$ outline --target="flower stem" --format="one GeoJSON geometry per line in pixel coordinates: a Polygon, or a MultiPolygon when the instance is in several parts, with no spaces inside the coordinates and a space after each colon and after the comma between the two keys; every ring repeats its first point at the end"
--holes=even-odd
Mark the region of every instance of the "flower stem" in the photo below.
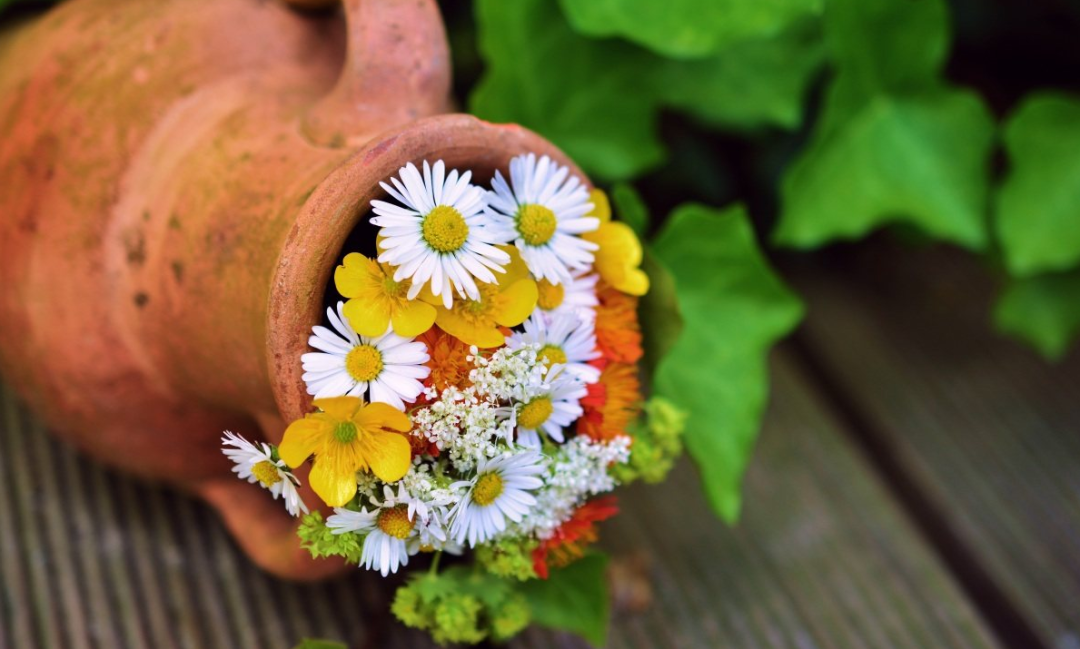
{"type": "Polygon", "coordinates": [[[443,553],[441,549],[436,552],[429,569],[429,575],[433,576],[437,574],[440,561],[441,557],[443,553]]]}

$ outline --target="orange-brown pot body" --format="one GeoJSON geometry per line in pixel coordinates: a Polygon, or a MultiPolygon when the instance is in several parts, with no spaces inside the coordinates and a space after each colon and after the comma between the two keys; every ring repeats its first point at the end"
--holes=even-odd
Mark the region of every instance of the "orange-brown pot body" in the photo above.
{"type": "Polygon", "coordinates": [[[282,3],[256,0],[72,0],[0,42],[0,372],[62,437],[104,462],[194,492],[217,508],[242,547],[261,565],[281,576],[311,580],[343,569],[339,563],[312,560],[298,547],[293,520],[262,490],[235,479],[219,447],[223,429],[277,442],[286,422],[309,411],[299,361],[345,239],[381,192],[377,185],[408,161],[444,159],[448,165],[472,168],[482,180],[519,152],[536,151],[564,159],[550,144],[521,127],[492,125],[449,111],[449,58],[435,0],[347,0],[340,10],[314,14],[295,11],[282,3]]]}

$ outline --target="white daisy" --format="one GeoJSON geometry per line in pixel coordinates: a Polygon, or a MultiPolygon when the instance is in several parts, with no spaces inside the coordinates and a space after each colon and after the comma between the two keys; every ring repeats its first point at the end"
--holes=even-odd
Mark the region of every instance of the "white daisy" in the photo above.
{"type": "Polygon", "coordinates": [[[475,281],[494,283],[496,279],[492,271],[505,272],[503,266],[510,261],[509,256],[493,244],[508,243],[509,238],[497,238],[498,229],[490,226],[490,217],[485,214],[486,194],[483,189],[470,184],[471,170],[461,174],[455,169],[446,174],[444,162],[439,160],[433,166],[424,160],[423,176],[411,162],[399,170],[401,180],[391,177],[391,184],[379,183],[400,205],[374,199],[371,204],[376,215],[370,222],[380,227],[379,260],[395,267],[394,281],[411,278],[411,286],[406,298],[413,300],[427,283],[434,295],[441,296],[445,307],[451,309],[454,289],[463,298],[479,300],[481,296],[475,281]]]}
{"type": "Polygon", "coordinates": [[[530,271],[538,279],[545,279],[554,285],[570,281],[574,270],[587,270],[594,261],[593,251],[598,249],[597,245],[577,235],[599,229],[600,219],[586,216],[593,208],[588,191],[577,176],[569,176],[569,168],[558,165],[545,155],[539,159],[532,153],[516,157],[510,161],[510,185],[497,170],[492,183],[494,191],[489,192],[487,212],[503,229],[499,234],[513,239],[530,271]]]}
{"type": "Polygon", "coordinates": [[[222,438],[223,452],[235,465],[232,470],[241,478],[253,483],[257,482],[272,493],[275,500],[281,497],[290,515],[297,516],[301,513],[307,513],[308,509],[298,494],[299,480],[291,473],[282,460],[274,459],[272,447],[266,443],[252,444],[243,437],[226,430],[222,438]]]}
{"type": "Polygon", "coordinates": [[[366,569],[379,571],[384,577],[391,573],[396,573],[399,567],[407,566],[410,554],[408,544],[417,534],[415,521],[408,516],[408,504],[396,504],[389,507],[379,507],[369,512],[366,508],[356,511],[336,507],[334,514],[327,518],[327,526],[334,534],[355,533],[364,534],[364,538],[360,563],[366,569]]]}
{"type": "Polygon", "coordinates": [[[584,383],[560,365],[554,365],[548,372],[543,386],[533,390],[533,395],[527,400],[506,408],[500,408],[500,416],[512,418],[517,430],[517,441],[520,445],[537,450],[541,448],[540,431],[553,441],[561,443],[565,440],[563,430],[584,414],[579,401],[588,394],[584,383]]]}
{"type": "Polygon", "coordinates": [[[599,380],[600,370],[587,362],[602,357],[597,347],[594,322],[583,320],[575,314],[561,314],[548,318],[542,313],[535,313],[523,323],[524,332],[515,332],[507,339],[507,346],[516,350],[526,345],[534,345],[538,346],[537,357],[548,366],[563,365],[569,373],[587,383],[594,383],[599,380]]]}
{"type": "Polygon", "coordinates": [[[343,302],[337,302],[337,313],[328,308],[327,317],[335,332],[319,325],[313,328],[314,335],[309,338],[309,345],[322,351],[303,354],[301,358],[305,372],[302,377],[307,385],[308,393],[317,399],[340,396],[363,396],[370,391],[370,401],[387,403],[402,411],[406,408],[404,402],[413,403],[424,388],[421,381],[429,375],[431,369],[424,365],[429,359],[426,344],[396,335],[390,327],[382,336],[371,338],[357,334],[343,314],[343,302]]]}
{"type": "Polygon", "coordinates": [[[536,476],[544,472],[543,455],[533,451],[524,451],[513,454],[506,454],[493,458],[485,458],[478,461],[476,474],[471,480],[455,483],[452,488],[465,488],[464,494],[452,511],[451,535],[457,543],[467,542],[472,547],[489,540],[507,528],[506,519],[519,523],[537,501],[529,492],[542,486],[542,480],[536,476]]]}
{"type": "Polygon", "coordinates": [[[596,293],[596,287],[599,276],[587,270],[574,272],[568,281],[556,285],[544,279],[537,282],[538,290],[537,309],[549,317],[569,313],[594,322],[596,315],[596,309],[599,303],[596,293]]]}

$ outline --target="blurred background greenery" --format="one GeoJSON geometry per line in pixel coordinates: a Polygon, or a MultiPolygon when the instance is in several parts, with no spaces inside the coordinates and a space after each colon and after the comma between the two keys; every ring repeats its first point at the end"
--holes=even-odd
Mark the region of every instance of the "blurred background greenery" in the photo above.
{"type": "MultiPolygon", "coordinates": [[[[686,440],[716,511],[729,520],[738,514],[740,478],[753,446],[768,391],[766,358],[772,345],[800,321],[803,306],[771,270],[768,259],[782,249],[810,250],[883,232],[914,245],[948,244],[978,258],[1000,288],[993,319],[1000,330],[1025,341],[1050,360],[1064,355],[1080,330],[1080,94],[1080,0],[441,0],[455,62],[455,93],[460,107],[491,121],[522,123],[554,141],[612,194],[617,214],[647,240],[647,263],[654,285],[642,308],[644,324],[660,341],[682,334],[663,360],[650,348],[655,391],[679,400],[692,413],[686,440]]],[[[50,5],[44,0],[0,0],[6,21],[32,16],[50,5]]]]}

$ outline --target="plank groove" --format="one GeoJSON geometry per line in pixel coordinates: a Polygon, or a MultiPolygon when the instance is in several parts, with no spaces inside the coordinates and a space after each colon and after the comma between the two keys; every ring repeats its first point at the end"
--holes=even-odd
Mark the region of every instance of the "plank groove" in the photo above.
{"type": "MultiPolygon", "coordinates": [[[[634,486],[624,491],[622,515],[604,527],[605,544],[619,562],[645,556],[654,602],[646,611],[616,611],[609,646],[630,649],[721,647],[823,649],[894,647],[985,648],[997,645],[885,489],[816,400],[805,379],[785,355],[776,362],[776,395],[758,455],[747,477],[746,513],[738,528],[725,528],[707,509],[692,468],[683,463],[664,486],[634,486]]],[[[45,434],[5,390],[0,438],[0,514],[17,524],[0,526],[0,586],[4,644],[21,649],[65,647],[92,649],[287,649],[302,637],[327,637],[365,648],[432,646],[425,636],[392,623],[387,608],[388,587],[359,571],[323,585],[289,585],[257,571],[236,549],[208,508],[183,496],[131,480],[89,462],[45,434]]],[[[583,642],[567,635],[534,628],[510,645],[517,648],[585,647],[583,642]]]]}
{"type": "Polygon", "coordinates": [[[831,273],[797,273],[812,308],[803,337],[813,362],[864,421],[872,451],[895,468],[924,501],[947,543],[951,539],[967,553],[969,589],[982,604],[988,618],[1021,647],[1080,648],[1080,393],[1080,355],[1074,354],[1058,365],[1047,364],[1027,350],[990,332],[988,321],[990,292],[984,271],[939,253],[911,253],[899,269],[883,264],[864,271],[865,260],[852,260],[831,273]]]}

